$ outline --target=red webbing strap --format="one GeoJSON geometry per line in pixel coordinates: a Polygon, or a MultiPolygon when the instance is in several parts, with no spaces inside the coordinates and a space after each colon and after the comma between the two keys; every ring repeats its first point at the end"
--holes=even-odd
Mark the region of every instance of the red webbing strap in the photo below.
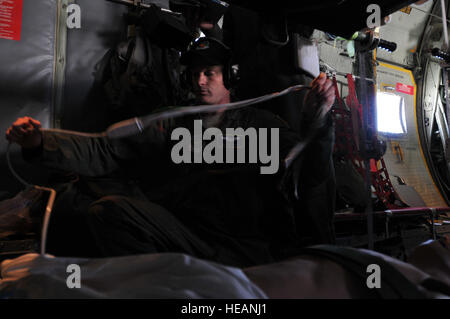
{"type": "Polygon", "coordinates": [[[346,78],[347,78],[349,93],[346,99],[347,105],[352,109],[353,109],[357,110],[360,122],[361,123],[363,123],[362,112],[362,106],[359,102],[357,98],[356,93],[355,83],[353,78],[351,74],[347,74],[346,78]]]}
{"type": "Polygon", "coordinates": [[[380,161],[381,166],[379,170],[375,163],[376,170],[372,172],[372,183],[375,189],[375,193],[380,200],[390,209],[402,207],[394,204],[395,200],[395,190],[390,180],[389,174],[388,172],[383,158],[381,158],[380,161]]]}
{"type": "MultiPolygon", "coordinates": [[[[376,192],[374,192],[379,200],[383,202],[388,208],[396,208],[401,207],[394,204],[395,200],[395,191],[390,180],[388,172],[383,158],[379,159],[381,166],[379,170],[377,166],[377,161],[371,158],[371,170],[372,184],[376,192]]],[[[362,105],[358,101],[356,95],[355,84],[352,76],[349,73],[347,76],[348,81],[349,89],[348,103],[351,103],[352,107],[357,108],[359,115],[359,119],[361,124],[363,123],[362,114],[362,105]]],[[[373,127],[373,120],[374,119],[370,118],[368,123],[369,127],[373,127]]],[[[373,137],[375,145],[377,145],[378,141],[376,136],[373,137]]]]}
{"type": "MultiPolygon", "coordinates": [[[[364,176],[363,160],[359,155],[357,139],[358,133],[355,135],[355,121],[358,123],[358,116],[352,116],[352,111],[347,108],[340,97],[336,79],[333,74],[333,83],[335,90],[336,97],[340,107],[332,109],[332,114],[335,124],[335,143],[334,152],[340,154],[338,155],[350,161],[351,161],[361,175],[364,176]]],[[[356,132],[358,132],[358,127],[356,127],[356,132]]]]}
{"type": "MultiPolygon", "coordinates": [[[[349,94],[345,100],[350,110],[347,109],[340,98],[336,80],[333,75],[333,83],[340,107],[332,109],[332,115],[335,122],[335,131],[336,139],[334,151],[352,163],[362,177],[366,179],[365,169],[363,165],[364,161],[359,152],[359,130],[362,125],[362,106],[359,102],[356,95],[355,83],[351,74],[348,74],[347,77],[349,90],[349,94]]],[[[385,204],[387,208],[399,208],[395,203],[395,191],[391,183],[384,160],[381,157],[380,162],[381,166],[378,170],[377,163],[373,158],[371,161],[371,170],[372,184],[375,190],[374,192],[379,200],[385,204]]],[[[376,136],[373,137],[376,141],[376,136]]]]}
{"type": "Polygon", "coordinates": [[[345,107],[341,98],[340,97],[339,91],[337,83],[336,77],[333,73],[333,77],[332,81],[335,91],[335,95],[341,109],[345,109],[345,107]]]}

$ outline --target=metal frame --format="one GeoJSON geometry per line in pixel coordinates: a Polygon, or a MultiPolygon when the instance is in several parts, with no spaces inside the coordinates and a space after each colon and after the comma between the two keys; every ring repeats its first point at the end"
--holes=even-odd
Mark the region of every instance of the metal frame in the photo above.
{"type": "Polygon", "coordinates": [[[55,39],[54,70],[53,79],[51,115],[51,122],[53,127],[57,128],[61,128],[62,101],[63,103],[66,62],[67,38],[67,8],[69,4],[75,2],[72,0],[57,0],[55,39]]]}

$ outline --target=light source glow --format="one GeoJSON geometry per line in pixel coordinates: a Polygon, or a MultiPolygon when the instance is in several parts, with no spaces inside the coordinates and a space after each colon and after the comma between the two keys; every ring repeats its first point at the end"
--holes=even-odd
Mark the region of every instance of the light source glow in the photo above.
{"type": "Polygon", "coordinates": [[[395,134],[403,134],[407,132],[406,126],[405,113],[404,98],[398,95],[391,93],[381,92],[377,92],[377,129],[379,132],[395,134]]]}

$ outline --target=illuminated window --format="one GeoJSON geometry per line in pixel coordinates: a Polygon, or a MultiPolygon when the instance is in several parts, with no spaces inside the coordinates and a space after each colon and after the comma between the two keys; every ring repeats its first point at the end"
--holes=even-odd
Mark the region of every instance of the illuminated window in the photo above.
{"type": "Polygon", "coordinates": [[[407,133],[406,123],[405,116],[405,107],[404,98],[398,95],[391,93],[381,92],[377,92],[377,130],[382,133],[401,134],[407,133]]]}

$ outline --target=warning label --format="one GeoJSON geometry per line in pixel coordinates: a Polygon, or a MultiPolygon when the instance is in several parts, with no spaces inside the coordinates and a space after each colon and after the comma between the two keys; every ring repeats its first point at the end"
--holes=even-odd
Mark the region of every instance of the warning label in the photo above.
{"type": "Polygon", "coordinates": [[[23,0],[0,0],[0,38],[19,41],[20,39],[21,30],[22,14],[23,0]]]}
{"type": "Polygon", "coordinates": [[[412,86],[401,83],[397,83],[396,86],[396,91],[398,92],[405,93],[410,95],[414,95],[414,87],[412,86]]]}

